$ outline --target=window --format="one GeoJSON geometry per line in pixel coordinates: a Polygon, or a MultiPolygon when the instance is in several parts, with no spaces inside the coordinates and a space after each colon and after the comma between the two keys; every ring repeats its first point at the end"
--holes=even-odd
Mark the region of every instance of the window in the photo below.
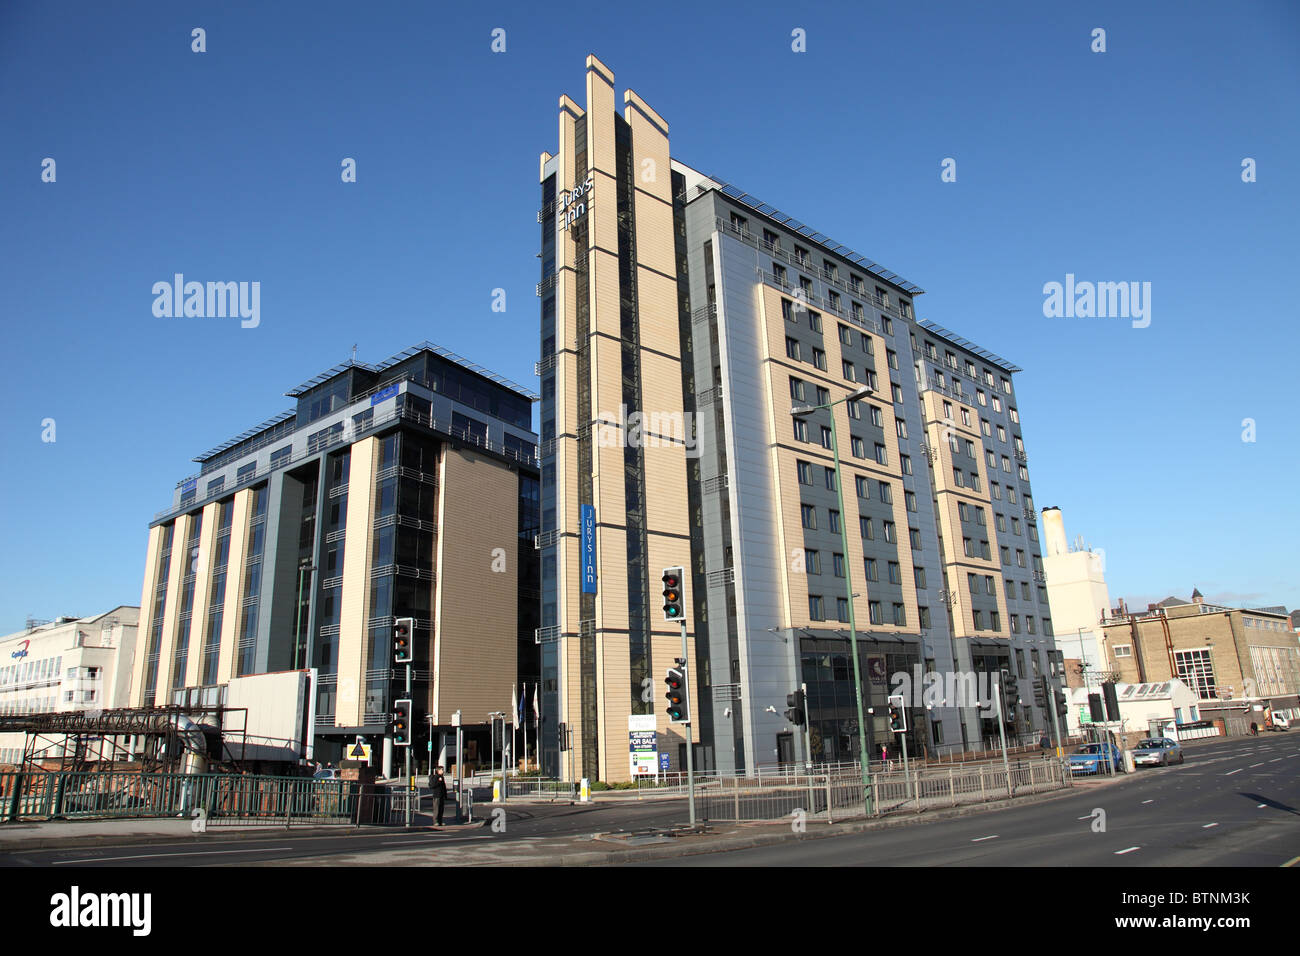
{"type": "Polygon", "coordinates": [[[1012,532],[1017,535],[1021,534],[1021,524],[1019,519],[1015,517],[1012,517],[1011,522],[1012,532]]]}
{"type": "Polygon", "coordinates": [[[973,610],[973,621],[975,631],[980,631],[984,629],[983,615],[980,610],[973,610]]]}
{"type": "Polygon", "coordinates": [[[1001,562],[1003,566],[1010,566],[1009,548],[1005,547],[1001,547],[1001,562]]]}
{"type": "Polygon", "coordinates": [[[810,575],[821,573],[820,557],[819,551],[812,549],[805,549],[804,556],[805,560],[804,564],[806,573],[810,575]]]}
{"type": "Polygon", "coordinates": [[[888,504],[892,504],[892,485],[888,482],[882,481],[878,481],[879,500],[883,503],[888,504]]]}
{"type": "Polygon", "coordinates": [[[986,525],[984,508],[976,507],[975,510],[976,523],[980,526],[984,526],[986,525]]]}
{"type": "Polygon", "coordinates": [[[990,425],[989,420],[981,418],[980,423],[980,429],[982,434],[987,437],[991,437],[990,425]]]}
{"type": "Polygon", "coordinates": [[[236,482],[239,483],[255,475],[257,470],[256,462],[252,462],[239,468],[236,474],[236,482]]]}
{"type": "Polygon", "coordinates": [[[851,311],[853,318],[859,321],[864,321],[864,310],[862,304],[856,301],[851,301],[851,311]]]}
{"type": "Polygon", "coordinates": [[[895,418],[896,426],[896,431],[899,438],[907,439],[908,435],[905,420],[901,418],[895,418]]]}
{"type": "Polygon", "coordinates": [[[832,438],[832,432],[830,428],[826,426],[820,426],[821,444],[824,448],[831,449],[833,445],[832,438]]]}
{"type": "Polygon", "coordinates": [[[905,606],[900,603],[893,603],[893,622],[895,625],[902,626],[906,624],[905,606]]]}
{"type": "Polygon", "coordinates": [[[1008,378],[1002,378],[1001,383],[1002,389],[1005,394],[1011,394],[1011,384],[1008,378]]]}
{"type": "Polygon", "coordinates": [[[853,363],[847,360],[842,360],[842,369],[843,377],[849,381],[856,381],[855,374],[855,368],[853,363]]]}
{"type": "Polygon", "coordinates": [[[919,530],[915,528],[909,528],[909,536],[911,549],[918,552],[923,549],[919,530]]]}
{"type": "Polygon", "coordinates": [[[837,313],[842,313],[842,307],[839,292],[832,290],[827,290],[828,306],[837,313]]]}
{"type": "Polygon", "coordinates": [[[786,337],[786,351],[788,357],[797,361],[801,360],[800,343],[794,338],[786,337]]]}
{"type": "Polygon", "coordinates": [[[860,529],[861,537],[867,540],[874,540],[874,529],[872,517],[860,516],[860,529]]]}
{"type": "Polygon", "coordinates": [[[971,458],[975,458],[974,446],[972,441],[968,439],[964,439],[964,448],[966,456],[971,458]]]}
{"type": "Polygon", "coordinates": [[[833,570],[834,576],[841,578],[845,577],[845,562],[844,555],[839,553],[833,553],[833,570]]]}
{"type": "Polygon", "coordinates": [[[808,434],[807,423],[803,418],[797,417],[792,417],[794,439],[798,441],[808,441],[808,434]]]}
{"type": "Polygon", "coordinates": [[[887,459],[886,446],[880,443],[875,443],[875,458],[876,462],[883,465],[887,463],[887,459]]]}
{"type": "Polygon", "coordinates": [[[994,500],[1001,500],[1002,497],[1001,492],[1001,488],[999,484],[994,481],[991,485],[991,495],[994,500]]]}
{"type": "Polygon", "coordinates": [[[824,371],[827,369],[826,356],[824,351],[814,347],[812,350],[812,360],[814,365],[820,370],[824,371]]]}
{"type": "MultiPolygon", "coordinates": [[[[897,383],[891,382],[891,389],[892,399],[894,403],[899,404],[903,403],[903,396],[901,388],[897,383]]],[[[874,389],[874,377],[870,382],[870,383],[874,389]]]]}
{"type": "Polygon", "coordinates": [[[870,623],[877,625],[883,623],[881,607],[881,602],[877,601],[869,601],[869,607],[870,623]]]}
{"type": "Polygon", "coordinates": [[[1022,568],[1026,568],[1025,555],[1025,551],[1018,549],[1016,551],[1017,565],[1022,568]]]}
{"type": "Polygon", "coordinates": [[[814,506],[807,504],[801,505],[802,526],[806,529],[810,529],[814,530],[817,528],[816,519],[816,510],[814,506]]]}
{"type": "Polygon", "coordinates": [[[856,436],[851,436],[851,453],[854,457],[861,458],[866,458],[864,440],[856,436]]]}
{"type": "Polygon", "coordinates": [[[779,235],[765,228],[763,231],[763,242],[765,246],[770,249],[780,249],[780,243],[779,235]]]}
{"type": "Polygon", "coordinates": [[[970,506],[964,501],[959,503],[959,517],[962,522],[969,522],[970,518],[970,506]]]}
{"type": "Polygon", "coordinates": [[[901,470],[904,475],[912,475],[911,457],[907,455],[901,455],[900,458],[901,470]]]}
{"type": "Polygon", "coordinates": [[[772,267],[773,271],[773,275],[777,283],[783,288],[787,286],[787,273],[785,267],[773,261],[772,267]]]}
{"type": "Polygon", "coordinates": [[[825,486],[827,490],[834,491],[837,489],[836,477],[834,469],[830,467],[824,467],[824,474],[825,486]]]}
{"type": "Polygon", "coordinates": [[[805,248],[796,245],[794,248],[794,259],[802,265],[806,265],[809,255],[809,250],[805,248]]]}
{"type": "Polygon", "coordinates": [[[821,595],[809,594],[809,615],[811,619],[820,621],[825,619],[823,599],[821,595]]]}
{"type": "Polygon", "coordinates": [[[963,552],[966,557],[975,557],[974,543],[972,538],[963,537],[963,552]]]}
{"type": "Polygon", "coordinates": [[[927,629],[931,627],[930,612],[928,606],[921,606],[918,608],[919,614],[919,624],[922,629],[927,629]]]}
{"type": "Polygon", "coordinates": [[[888,562],[889,583],[902,585],[901,568],[899,562],[888,562]]]}
{"type": "Polygon", "coordinates": [[[891,543],[895,542],[896,538],[895,533],[895,526],[894,522],[888,521],[882,521],[882,528],[884,540],[891,543]]]}
{"type": "Polygon", "coordinates": [[[819,405],[825,405],[829,404],[830,398],[829,390],[825,387],[821,386],[816,386],[816,403],[819,405]]]}
{"type": "Polygon", "coordinates": [[[1031,616],[1026,616],[1026,626],[1029,634],[1036,634],[1035,618],[1031,616]]]}
{"type": "Polygon", "coordinates": [[[1008,412],[1010,419],[1013,423],[1019,423],[1019,418],[1017,409],[1014,407],[1009,407],[1008,412]]]}
{"type": "Polygon", "coordinates": [[[1132,649],[1131,645],[1118,645],[1113,648],[1113,655],[1116,659],[1123,658],[1128,658],[1132,656],[1132,649]]]}
{"type": "MultiPolygon", "coordinates": [[[[819,313],[809,310],[809,326],[811,330],[821,333],[822,329],[821,317],[819,313]]],[[[825,369],[824,355],[822,362],[818,363],[819,368],[825,369]]],[[[810,289],[810,285],[805,287],[810,289]]]]}
{"type": "Polygon", "coordinates": [[[800,484],[808,485],[812,485],[812,463],[800,460],[797,463],[798,479],[800,484]]]}
{"type": "Polygon", "coordinates": [[[1010,462],[1009,458],[1006,456],[1001,456],[1001,461],[1002,471],[1008,473],[1011,471],[1010,462]]]}
{"type": "Polygon", "coordinates": [[[953,468],[953,476],[955,487],[965,487],[964,474],[959,468],[953,468]]]}
{"type": "Polygon", "coordinates": [[[997,433],[998,441],[1005,443],[1006,441],[1006,432],[1004,427],[999,424],[996,429],[997,433]]]}
{"type": "Polygon", "coordinates": [[[870,484],[870,479],[862,476],[856,476],[855,479],[857,494],[859,498],[867,498],[871,497],[870,484]]]}
{"type": "Polygon", "coordinates": [[[883,414],[881,408],[873,405],[869,405],[871,422],[874,426],[883,428],[883,414]]]}
{"type": "Polygon", "coordinates": [[[794,321],[793,309],[791,301],[783,298],[781,301],[781,307],[782,315],[785,320],[794,321]]]}
{"type": "Polygon", "coordinates": [[[995,394],[992,397],[992,405],[995,411],[1001,412],[1002,408],[1001,398],[995,394]]]}
{"type": "Polygon", "coordinates": [[[871,337],[866,333],[860,333],[862,350],[869,355],[874,355],[874,347],[871,337]]]}
{"type": "MultiPolygon", "coordinates": [[[[1031,601],[1030,588],[1028,582],[1021,581],[1021,587],[1022,599],[1025,601],[1031,601]]],[[[1047,603],[1045,588],[1040,588],[1040,599],[1043,603],[1047,603]]]]}
{"type": "Polygon", "coordinates": [[[986,450],[986,456],[987,464],[990,469],[995,471],[997,467],[997,462],[996,457],[992,450],[986,450]]]}
{"type": "Polygon", "coordinates": [[[805,396],[805,384],[803,380],[791,376],[790,381],[790,394],[792,399],[801,403],[806,401],[805,396]]]}
{"type": "Polygon", "coordinates": [[[994,595],[995,592],[994,577],[990,575],[984,575],[984,592],[989,595],[994,595]]]}
{"type": "Polygon", "coordinates": [[[851,347],[854,343],[855,339],[853,330],[842,324],[838,326],[839,337],[842,344],[851,347]]]}
{"type": "Polygon", "coordinates": [[[998,532],[1006,532],[1006,523],[1005,516],[995,512],[995,525],[998,532]]]}
{"type": "Polygon", "coordinates": [[[849,621],[849,609],[847,599],[841,597],[837,599],[837,620],[841,622],[845,622],[849,621]]]}
{"type": "Polygon", "coordinates": [[[873,582],[878,580],[877,560],[873,558],[865,558],[865,569],[866,579],[873,582]]]}
{"type": "Polygon", "coordinates": [[[1208,649],[1174,651],[1178,679],[1194,690],[1201,699],[1216,697],[1216,684],[1211,653],[1208,649]]]}
{"type": "Polygon", "coordinates": [[[1014,581],[1010,579],[1005,579],[1005,591],[1008,602],[1015,599],[1015,585],[1014,581]]]}
{"type": "Polygon", "coordinates": [[[893,327],[892,320],[889,316],[883,315],[881,317],[881,324],[884,332],[889,335],[893,335],[894,331],[893,327]]]}
{"type": "Polygon", "coordinates": [[[899,369],[897,353],[893,350],[887,350],[887,361],[889,368],[896,370],[899,369]]]}
{"type": "Polygon", "coordinates": [[[840,522],[841,515],[838,510],[828,509],[829,519],[829,529],[831,532],[838,533],[842,530],[840,522]]]}
{"type": "Polygon", "coordinates": [[[991,629],[995,631],[1000,630],[1000,613],[997,611],[990,611],[990,621],[991,629]]]}
{"type": "Polygon", "coordinates": [[[905,490],[905,504],[906,510],[913,513],[917,512],[917,501],[915,493],[911,491],[905,490]]]}
{"type": "Polygon", "coordinates": [[[731,226],[736,232],[748,233],[748,219],[733,212],[730,215],[731,226]]]}

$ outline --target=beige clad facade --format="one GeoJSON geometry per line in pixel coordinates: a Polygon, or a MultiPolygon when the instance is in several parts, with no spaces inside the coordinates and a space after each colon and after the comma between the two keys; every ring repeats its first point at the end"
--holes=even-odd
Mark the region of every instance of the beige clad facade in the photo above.
{"type": "MultiPolygon", "coordinates": [[[[558,641],[558,718],[571,730],[573,753],[561,761],[559,771],[613,782],[630,778],[629,715],[656,713],[661,748],[677,763],[677,745],[684,741],[682,726],[669,724],[664,713],[662,676],[682,650],[680,630],[662,619],[660,570],[692,563],[685,509],[687,471],[667,123],[631,90],[624,94],[623,118],[631,131],[630,182],[624,184],[635,223],[635,350],[629,344],[620,285],[616,100],[613,73],[594,57],[587,58],[585,109],[565,96],[559,102],[558,193],[577,197],[568,214],[581,209],[571,223],[562,211],[556,245],[556,410],[555,427],[557,562],[558,596],[553,640],[558,641]],[[581,507],[594,507],[597,590],[592,596],[581,593],[581,507]],[[649,419],[640,425],[627,421],[626,376],[634,376],[639,408],[649,419]],[[629,604],[643,607],[649,633],[630,633],[629,604]],[[637,449],[634,501],[629,515],[628,447],[637,449]],[[629,576],[629,535],[637,536],[630,549],[641,556],[640,567],[629,576]]],[[[689,573],[684,584],[687,608],[693,600],[689,573]]],[[[695,660],[688,612],[688,659],[695,660]]],[[[543,177],[551,155],[542,154],[543,177]]]]}

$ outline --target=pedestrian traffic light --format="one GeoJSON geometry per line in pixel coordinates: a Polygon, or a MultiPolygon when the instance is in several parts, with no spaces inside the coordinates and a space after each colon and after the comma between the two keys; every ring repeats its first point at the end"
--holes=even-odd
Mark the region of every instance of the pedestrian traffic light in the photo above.
{"type": "Polygon", "coordinates": [[[888,698],[888,707],[889,727],[892,732],[897,733],[906,732],[907,728],[905,704],[905,698],[901,695],[893,695],[888,698]]]}
{"type": "Polygon", "coordinates": [[[683,567],[674,567],[664,569],[662,577],[663,585],[663,606],[664,620],[674,622],[683,620],[685,616],[685,608],[683,596],[683,567]]]}
{"type": "Polygon", "coordinates": [[[393,638],[394,644],[394,659],[396,663],[412,663],[412,643],[413,617],[397,618],[394,624],[393,638]]]}
{"type": "Polygon", "coordinates": [[[394,711],[390,725],[390,733],[394,746],[404,746],[409,747],[411,743],[412,711],[412,700],[408,699],[394,701],[394,711]]]}
{"type": "Polygon", "coordinates": [[[796,726],[802,726],[805,722],[806,717],[804,692],[800,689],[788,695],[786,699],[787,709],[784,715],[788,721],[796,726]]]}
{"type": "Polygon", "coordinates": [[[685,672],[679,667],[675,666],[667,669],[665,680],[667,688],[666,697],[669,701],[667,712],[671,722],[683,722],[687,720],[687,706],[685,690],[685,672]]]}
{"type": "Polygon", "coordinates": [[[559,752],[566,752],[568,749],[568,745],[567,728],[566,723],[562,722],[558,726],[559,752]]]}

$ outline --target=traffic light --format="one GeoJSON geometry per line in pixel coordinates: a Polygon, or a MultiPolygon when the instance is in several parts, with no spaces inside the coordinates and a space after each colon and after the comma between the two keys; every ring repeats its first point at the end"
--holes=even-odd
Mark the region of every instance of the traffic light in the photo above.
{"type": "Polygon", "coordinates": [[[1103,707],[1101,694],[1090,693],[1088,699],[1091,720],[1096,723],[1103,723],[1106,719],[1103,707]]]}
{"type": "Polygon", "coordinates": [[[396,618],[393,631],[394,653],[394,659],[396,663],[412,663],[412,643],[413,617],[396,618]]]}
{"type": "Polygon", "coordinates": [[[664,569],[662,577],[663,585],[663,606],[664,620],[674,622],[683,620],[685,616],[685,609],[682,584],[683,580],[683,567],[674,567],[664,569]]]}
{"type": "Polygon", "coordinates": [[[1013,723],[1016,718],[1016,709],[1018,702],[1018,680],[1016,674],[1011,670],[1005,669],[1001,671],[1002,681],[1002,693],[1006,720],[1013,723]]]}
{"type": "Polygon", "coordinates": [[[1063,689],[1055,689],[1055,702],[1058,715],[1061,719],[1065,719],[1068,715],[1068,699],[1063,689]]]}
{"type": "Polygon", "coordinates": [[[566,723],[562,722],[558,725],[559,752],[565,752],[568,750],[568,739],[566,723]]]}
{"type": "Polygon", "coordinates": [[[1048,695],[1048,684],[1046,676],[1040,676],[1034,679],[1034,697],[1035,705],[1041,709],[1046,710],[1048,695]]]}
{"type": "Polygon", "coordinates": [[[667,669],[665,680],[667,688],[666,697],[669,701],[667,712],[671,722],[683,722],[687,720],[687,706],[685,688],[685,673],[678,665],[667,669]]]}
{"type": "Polygon", "coordinates": [[[904,707],[905,701],[903,695],[893,695],[888,698],[888,705],[889,727],[893,733],[902,733],[907,731],[906,714],[904,707]]]}
{"type": "Polygon", "coordinates": [[[1106,719],[1109,721],[1117,721],[1121,719],[1120,711],[1116,691],[1116,685],[1112,682],[1107,682],[1102,685],[1106,712],[1106,719]]]}
{"type": "Polygon", "coordinates": [[[802,726],[806,721],[804,692],[800,689],[788,695],[786,699],[787,709],[784,714],[787,720],[796,726],[802,726]]]}
{"type": "Polygon", "coordinates": [[[408,699],[394,701],[394,711],[392,720],[390,724],[390,734],[393,740],[393,745],[410,747],[411,743],[412,711],[412,700],[408,699]]]}

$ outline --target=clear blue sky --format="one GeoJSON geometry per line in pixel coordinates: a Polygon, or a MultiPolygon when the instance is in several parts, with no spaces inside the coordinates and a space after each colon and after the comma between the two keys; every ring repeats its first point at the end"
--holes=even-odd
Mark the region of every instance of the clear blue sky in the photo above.
{"type": "Polygon", "coordinates": [[[1106,550],[1111,594],[1139,602],[1200,587],[1208,598],[1297,607],[1297,215],[1300,211],[1300,7],[1291,2],[734,4],[583,5],[562,21],[535,4],[152,2],[108,4],[11,1],[0,4],[0,249],[5,357],[0,498],[0,634],[19,629],[27,615],[87,614],[139,601],[148,522],[199,453],[291,405],[282,392],[351,354],[375,362],[426,337],[531,387],[537,350],[537,154],[556,148],[558,95],[583,98],[584,56],[593,51],[670,122],[674,156],[755,194],[926,288],[917,312],[1020,364],[1018,394],[1037,505],[1061,505],[1069,531],[1106,550]],[[261,282],[261,327],[242,330],[237,320],[154,318],[151,286],[179,272],[193,279],[261,282]],[[1151,282],[1151,327],[1134,330],[1128,320],[1044,318],[1042,286],[1069,273],[1086,280],[1151,282]],[[342,158],[357,159],[358,183],[340,183],[342,158]],[[207,53],[191,53],[191,28],[206,29],[207,53]],[[1258,182],[1241,182],[1242,158],[1257,160],[1258,182]],[[940,182],[940,162],[957,160],[957,183],[940,182]],[[39,181],[44,157],[56,159],[57,183],[39,181]],[[1093,28],[1106,29],[1106,53],[1090,52],[1093,28]],[[506,53],[490,52],[495,27],[506,29],[506,53]],[[791,52],[793,29],[806,30],[807,53],[791,52]],[[56,419],[56,442],[42,443],[42,419],[56,419]],[[496,287],[507,289],[507,311],[490,310],[496,287]],[[1242,442],[1242,419],[1256,420],[1257,441],[1242,442]]]}

